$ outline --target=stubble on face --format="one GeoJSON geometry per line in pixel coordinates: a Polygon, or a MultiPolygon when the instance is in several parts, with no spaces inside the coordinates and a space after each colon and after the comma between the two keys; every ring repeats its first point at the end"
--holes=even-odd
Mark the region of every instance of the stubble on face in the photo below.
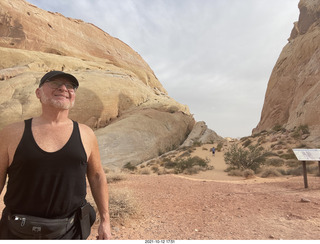
{"type": "Polygon", "coordinates": [[[73,101],[65,102],[57,100],[54,99],[49,97],[44,93],[43,89],[40,88],[39,90],[40,94],[40,102],[45,105],[50,105],[58,109],[67,110],[71,109],[74,105],[74,99],[73,101]]]}

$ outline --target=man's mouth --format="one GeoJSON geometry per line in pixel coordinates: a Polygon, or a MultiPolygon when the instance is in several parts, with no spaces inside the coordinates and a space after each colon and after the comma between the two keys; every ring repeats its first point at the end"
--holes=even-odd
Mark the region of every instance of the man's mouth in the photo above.
{"type": "Polygon", "coordinates": [[[68,99],[69,99],[69,97],[61,94],[58,94],[54,96],[57,97],[62,97],[68,99]]]}

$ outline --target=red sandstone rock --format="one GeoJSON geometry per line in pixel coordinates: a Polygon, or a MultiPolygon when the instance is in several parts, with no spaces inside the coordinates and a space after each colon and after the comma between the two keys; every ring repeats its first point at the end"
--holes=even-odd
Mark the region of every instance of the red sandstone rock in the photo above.
{"type": "Polygon", "coordinates": [[[283,49],[272,72],[268,85],[260,121],[256,128],[252,131],[255,133],[270,129],[276,125],[281,125],[288,129],[301,125],[308,125],[313,136],[320,131],[320,95],[320,82],[320,75],[320,0],[301,0],[299,4],[300,13],[299,22],[295,23],[288,43],[283,49]]]}

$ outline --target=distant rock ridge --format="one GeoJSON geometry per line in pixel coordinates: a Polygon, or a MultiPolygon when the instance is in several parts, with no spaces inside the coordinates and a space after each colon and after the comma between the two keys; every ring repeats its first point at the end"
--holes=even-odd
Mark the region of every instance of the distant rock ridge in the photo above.
{"type": "Polygon", "coordinates": [[[204,121],[200,121],[195,124],[192,130],[185,141],[184,142],[180,147],[189,147],[199,142],[200,143],[213,143],[219,141],[223,141],[224,139],[213,131],[214,130],[209,129],[204,121]]]}
{"type": "Polygon", "coordinates": [[[10,123],[37,116],[41,111],[40,104],[34,93],[42,76],[50,70],[60,70],[71,73],[77,77],[80,83],[74,108],[70,112],[70,117],[78,122],[86,124],[95,130],[99,143],[101,156],[103,164],[111,168],[120,168],[129,161],[136,164],[178,147],[185,141],[196,122],[190,113],[187,105],[180,104],[169,96],[151,69],[141,56],[123,42],[109,35],[94,25],[78,20],[65,17],[63,15],[42,10],[23,0],[1,0],[0,7],[0,129],[10,123]]]}
{"type": "Polygon", "coordinates": [[[276,125],[280,125],[288,129],[292,129],[301,125],[308,125],[312,136],[307,139],[311,140],[315,140],[320,131],[320,108],[320,82],[320,65],[320,0],[300,0],[299,5],[300,13],[298,22],[295,22],[293,29],[286,45],[283,49],[274,67],[269,80],[260,121],[255,129],[253,129],[253,133],[257,133],[262,131],[271,129],[276,125]]]}

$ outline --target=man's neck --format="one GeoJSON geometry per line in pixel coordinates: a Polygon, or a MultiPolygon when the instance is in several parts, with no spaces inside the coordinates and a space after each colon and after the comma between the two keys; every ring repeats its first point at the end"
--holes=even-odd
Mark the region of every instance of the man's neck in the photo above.
{"type": "Polygon", "coordinates": [[[53,110],[47,111],[49,110],[43,110],[41,115],[38,118],[40,123],[44,123],[53,125],[62,124],[69,122],[70,122],[69,115],[69,110],[53,110]]]}

